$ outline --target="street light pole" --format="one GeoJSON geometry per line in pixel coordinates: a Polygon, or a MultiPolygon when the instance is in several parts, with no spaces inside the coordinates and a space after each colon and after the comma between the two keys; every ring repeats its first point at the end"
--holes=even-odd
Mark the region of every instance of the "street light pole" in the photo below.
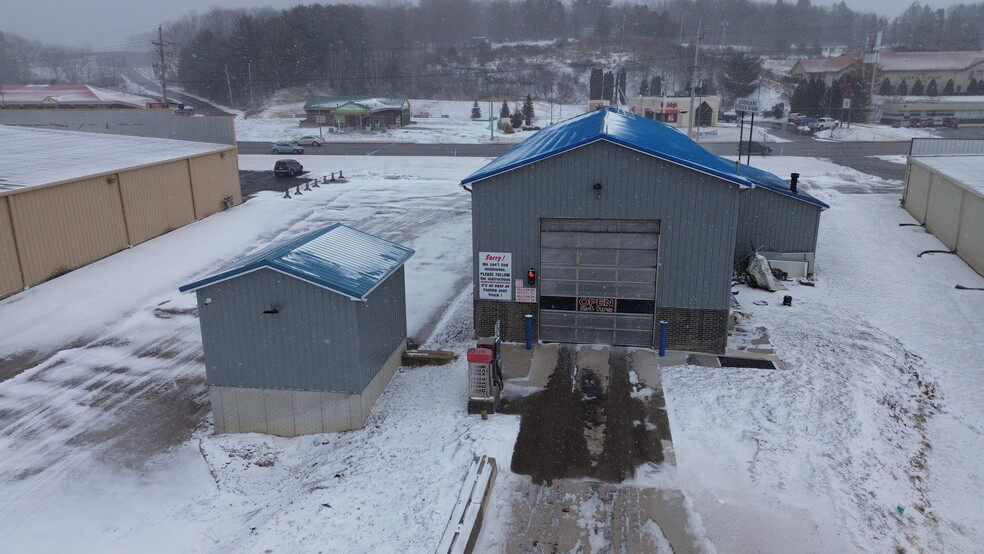
{"type": "Polygon", "coordinates": [[[698,23],[697,33],[695,45],[695,52],[691,75],[690,86],[689,116],[688,123],[688,138],[692,135],[694,119],[694,107],[696,82],[696,75],[700,42],[701,35],[700,30],[702,21],[702,17],[698,23]]]}

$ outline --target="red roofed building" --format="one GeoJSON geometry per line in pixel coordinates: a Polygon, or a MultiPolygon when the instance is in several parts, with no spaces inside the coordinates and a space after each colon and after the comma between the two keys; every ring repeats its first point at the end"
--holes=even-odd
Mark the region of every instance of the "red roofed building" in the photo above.
{"type": "Polygon", "coordinates": [[[151,107],[165,107],[154,99],[86,85],[10,85],[2,84],[0,88],[0,109],[143,109],[151,107]]]}
{"type": "MultiPolygon", "coordinates": [[[[924,91],[935,80],[938,95],[964,93],[972,79],[980,82],[984,77],[984,51],[957,51],[953,52],[881,52],[878,58],[874,92],[878,95],[884,81],[888,79],[892,94],[913,94],[913,88],[918,81],[924,91]],[[952,91],[946,89],[952,80],[952,91]],[[899,87],[904,81],[905,87],[900,91],[899,87]]],[[[828,86],[839,78],[853,71],[861,61],[861,52],[851,52],[835,58],[803,60],[797,62],[789,71],[790,76],[799,80],[822,79],[828,86]]]]}

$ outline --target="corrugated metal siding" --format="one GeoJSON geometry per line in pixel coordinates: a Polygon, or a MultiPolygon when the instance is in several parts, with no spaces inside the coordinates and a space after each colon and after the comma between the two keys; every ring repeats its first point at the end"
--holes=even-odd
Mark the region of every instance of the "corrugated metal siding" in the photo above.
{"type": "Polygon", "coordinates": [[[904,195],[904,208],[920,223],[925,223],[929,197],[929,193],[933,177],[933,173],[923,166],[909,162],[908,167],[908,171],[904,195]]]}
{"type": "Polygon", "coordinates": [[[773,252],[815,252],[821,211],[819,207],[793,198],[762,189],[757,188],[741,192],[739,196],[739,214],[734,256],[736,262],[755,250],[773,252]]]}
{"type": "Polygon", "coordinates": [[[950,249],[955,249],[960,221],[961,201],[965,193],[963,188],[949,180],[938,175],[934,175],[926,213],[926,229],[938,238],[950,249]]]}
{"type": "MultiPolygon", "coordinates": [[[[727,309],[730,304],[730,281],[738,208],[738,186],[607,142],[601,141],[473,184],[473,251],[512,252],[514,278],[521,278],[530,266],[538,267],[539,218],[645,219],[661,221],[660,264],[657,281],[657,306],[711,309],[727,309]],[[595,183],[602,183],[601,195],[592,187],[595,183]]],[[[478,283],[476,263],[473,269],[473,282],[478,283]]]]}
{"type": "Polygon", "coordinates": [[[21,272],[20,262],[18,258],[16,243],[14,238],[12,222],[10,216],[9,202],[7,197],[0,197],[0,297],[19,291],[25,286],[21,272]]]}
{"type": "Polygon", "coordinates": [[[360,371],[361,364],[355,312],[359,306],[358,302],[272,270],[263,269],[197,290],[208,384],[218,386],[359,393],[367,382],[360,371]],[[280,311],[275,314],[263,314],[274,306],[280,311]]]}
{"type": "Polygon", "coordinates": [[[225,152],[206,155],[192,158],[188,160],[194,197],[195,218],[200,219],[212,215],[225,209],[223,199],[231,196],[235,205],[242,203],[237,156],[235,148],[225,152]]]}
{"type": "Polygon", "coordinates": [[[364,302],[353,302],[356,306],[356,325],[349,331],[357,334],[360,345],[359,371],[362,384],[360,389],[367,387],[397,347],[407,340],[406,315],[405,271],[403,265],[375,289],[364,302]]]}
{"type": "Polygon", "coordinates": [[[192,222],[195,218],[187,160],[177,161],[131,171],[121,172],[119,176],[120,188],[131,244],[138,244],[192,222]]]}
{"type": "Polygon", "coordinates": [[[911,156],[954,155],[984,154],[984,140],[980,139],[952,139],[930,138],[913,138],[910,150],[911,156]]]}
{"type": "Polygon", "coordinates": [[[958,254],[978,273],[984,277],[984,198],[973,194],[965,193],[961,216],[961,224],[958,241],[958,254]]]}
{"type": "Polygon", "coordinates": [[[57,186],[30,190],[9,196],[13,226],[21,256],[25,284],[34,284],[119,251],[127,246],[127,237],[118,183],[108,183],[105,176],[57,186]]]}
{"type": "Polygon", "coordinates": [[[230,117],[180,117],[172,115],[170,110],[111,109],[95,110],[60,110],[0,110],[0,124],[133,136],[164,138],[221,144],[235,145],[234,119],[230,117]]]}

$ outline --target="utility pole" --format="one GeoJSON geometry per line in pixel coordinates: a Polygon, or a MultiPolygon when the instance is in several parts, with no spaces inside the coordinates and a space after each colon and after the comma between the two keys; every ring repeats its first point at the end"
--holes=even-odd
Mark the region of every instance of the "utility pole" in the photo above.
{"type": "Polygon", "coordinates": [[[696,81],[696,75],[701,35],[700,30],[702,21],[702,17],[698,22],[697,35],[695,45],[695,52],[691,75],[690,86],[689,116],[688,125],[688,131],[687,136],[690,137],[692,135],[694,119],[694,108],[696,81]]]}
{"type": "Polygon", "coordinates": [[[229,65],[225,64],[225,70],[227,81],[227,85],[229,97],[230,107],[234,105],[231,87],[231,80],[229,75],[228,66],[229,65]]]}
{"type": "Polygon", "coordinates": [[[158,48],[159,60],[157,67],[159,73],[161,89],[162,89],[162,102],[167,106],[168,104],[166,82],[166,77],[169,67],[166,61],[165,44],[163,38],[162,26],[159,26],[159,40],[151,43],[158,48]]]}
{"type": "Polygon", "coordinates": [[[253,88],[251,72],[251,62],[248,62],[248,79],[249,83],[250,109],[251,111],[255,108],[253,92],[253,88]]]}

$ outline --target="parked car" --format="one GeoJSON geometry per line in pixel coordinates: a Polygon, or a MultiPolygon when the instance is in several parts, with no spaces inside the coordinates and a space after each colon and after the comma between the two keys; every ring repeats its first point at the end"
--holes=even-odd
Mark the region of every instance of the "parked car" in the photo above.
{"type": "Polygon", "coordinates": [[[820,117],[816,121],[809,124],[809,127],[815,130],[815,131],[829,129],[833,129],[839,126],[839,121],[835,119],[827,117],[820,117]]]}
{"type": "Polygon", "coordinates": [[[282,154],[286,153],[293,154],[304,154],[304,148],[299,145],[284,142],[282,143],[274,143],[271,147],[271,153],[276,154],[282,154]]]}
{"type": "Polygon", "coordinates": [[[291,159],[282,159],[275,162],[274,171],[275,175],[279,177],[290,176],[294,176],[303,173],[303,166],[297,160],[291,159]]]}
{"type": "Polygon", "coordinates": [[[942,119],[942,126],[947,127],[954,128],[958,128],[959,123],[959,119],[955,117],[948,117],[942,119]]]}
{"type": "Polygon", "coordinates": [[[735,112],[731,111],[723,111],[719,113],[718,118],[719,122],[725,122],[730,123],[738,121],[738,116],[735,112]]]}
{"type": "Polygon", "coordinates": [[[749,153],[749,151],[753,154],[767,155],[773,151],[772,147],[758,141],[740,142],[739,151],[739,156],[745,155],[749,153]]]}
{"type": "Polygon", "coordinates": [[[806,117],[804,114],[800,113],[790,113],[787,119],[787,122],[792,123],[798,123],[798,120],[804,117],[806,117]]]}
{"type": "Polygon", "coordinates": [[[322,137],[308,135],[300,137],[291,141],[292,144],[303,145],[309,145],[317,147],[324,143],[324,141],[322,137]]]}

